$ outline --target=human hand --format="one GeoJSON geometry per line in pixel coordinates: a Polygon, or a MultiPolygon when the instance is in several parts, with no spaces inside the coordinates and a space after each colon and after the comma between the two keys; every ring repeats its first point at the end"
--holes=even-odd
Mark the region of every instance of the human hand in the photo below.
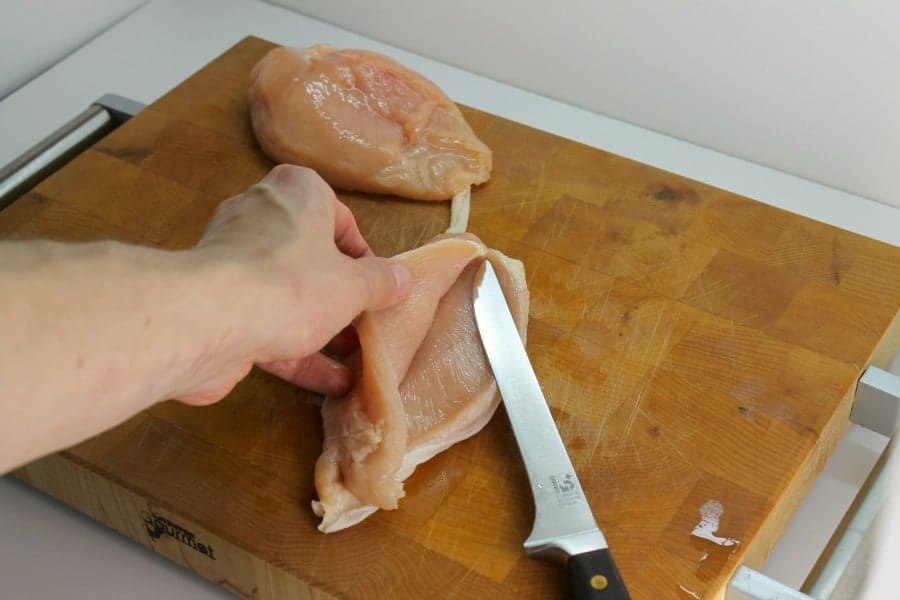
{"type": "Polygon", "coordinates": [[[347,350],[354,335],[346,328],[361,311],[387,308],[402,300],[410,289],[410,275],[403,266],[375,256],[361,234],[351,212],[313,170],[283,164],[270,171],[263,180],[245,192],[221,203],[197,247],[191,251],[196,262],[213,267],[232,290],[224,300],[235,303],[233,316],[217,317],[231,320],[218,323],[220,335],[204,349],[176,399],[193,404],[206,404],[222,398],[251,368],[253,364],[302,387],[330,395],[344,394],[353,383],[350,369],[319,351],[328,344],[335,351],[347,350]]]}

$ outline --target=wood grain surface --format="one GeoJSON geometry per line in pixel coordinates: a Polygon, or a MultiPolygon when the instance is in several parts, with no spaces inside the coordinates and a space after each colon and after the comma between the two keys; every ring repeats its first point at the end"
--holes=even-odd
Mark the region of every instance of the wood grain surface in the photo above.
{"type": "MultiPolygon", "coordinates": [[[[881,364],[898,345],[900,334],[900,249],[478,111],[463,110],[475,131],[494,150],[495,168],[491,181],[473,191],[470,229],[491,246],[525,262],[532,299],[528,349],[563,438],[634,599],[719,598],[739,563],[759,567],[845,429],[856,380],[868,363],[881,364]],[[704,508],[720,513],[709,534],[736,542],[729,546],[694,535],[704,508]]],[[[315,495],[312,466],[321,449],[321,420],[308,394],[255,371],[223,402],[203,409],[165,402],[96,438],[18,470],[20,478],[244,597],[379,598],[561,597],[563,568],[523,557],[522,546],[534,516],[529,488],[503,408],[483,431],[416,470],[397,511],[379,513],[359,526],[330,536],[318,533],[309,505],[315,495]]],[[[249,69],[272,45],[249,37],[196,74],[0,214],[0,238],[116,239],[166,248],[188,248],[196,241],[218,202],[247,188],[273,166],[253,142],[245,96],[249,69]]],[[[447,227],[449,206],[341,193],[378,254],[389,255],[417,246],[447,227]]]]}

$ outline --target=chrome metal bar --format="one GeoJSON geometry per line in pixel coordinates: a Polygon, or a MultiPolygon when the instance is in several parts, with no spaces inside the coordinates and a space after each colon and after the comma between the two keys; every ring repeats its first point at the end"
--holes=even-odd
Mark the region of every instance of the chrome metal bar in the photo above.
{"type": "Polygon", "coordinates": [[[729,587],[744,594],[748,597],[757,600],[815,600],[811,597],[787,586],[751,568],[741,565],[730,580],[729,587]]]}
{"type": "Polygon", "coordinates": [[[14,160],[0,169],[0,211],[86,148],[142,109],[144,105],[116,95],[108,94],[92,104],[84,111],[48,136],[14,160]]]}
{"type": "MultiPolygon", "coordinates": [[[[871,529],[872,524],[884,502],[887,491],[887,482],[894,460],[893,443],[889,443],[820,557],[800,591],[795,590],[748,567],[741,565],[729,583],[729,587],[757,600],[829,600],[838,588],[848,569],[871,529]]],[[[897,428],[897,418],[900,413],[900,377],[871,365],[866,370],[858,383],[850,418],[853,422],[888,436],[893,436],[897,428]]]]}
{"type": "Polygon", "coordinates": [[[831,598],[855,555],[860,548],[886,498],[889,474],[893,472],[890,463],[895,459],[890,444],[857,497],[844,520],[835,533],[835,538],[830,542],[818,564],[814,567],[810,577],[801,589],[814,598],[821,600],[827,600],[831,598]]]}
{"type": "Polygon", "coordinates": [[[90,144],[100,138],[115,127],[115,123],[111,115],[100,105],[91,105],[90,107],[0,170],[0,209],[4,208],[47,176],[64,164],[90,144]]]}
{"type": "MultiPolygon", "coordinates": [[[[813,568],[802,589],[815,598],[825,600],[831,598],[870,531],[873,522],[886,498],[888,479],[893,472],[891,465],[896,463],[893,440],[891,440],[868,477],[844,518],[838,526],[821,557],[813,568]]],[[[897,428],[897,418],[900,413],[900,377],[875,366],[869,366],[859,380],[850,417],[850,421],[893,438],[897,428]]]]}

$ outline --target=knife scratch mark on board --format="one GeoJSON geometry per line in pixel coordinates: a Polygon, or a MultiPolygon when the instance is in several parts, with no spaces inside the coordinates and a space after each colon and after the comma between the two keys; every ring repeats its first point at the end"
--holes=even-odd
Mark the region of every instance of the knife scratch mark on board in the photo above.
{"type": "Polygon", "coordinates": [[[448,591],[445,597],[449,598],[462,597],[467,597],[463,592],[468,589],[468,580],[474,576],[476,571],[474,567],[470,567],[465,571],[461,577],[455,579],[452,589],[448,591]]]}
{"type": "Polygon", "coordinates": [[[556,393],[547,396],[546,398],[548,406],[557,408],[560,412],[565,412],[566,408],[566,398],[569,391],[569,377],[564,375],[558,385],[556,393]]]}
{"type": "MultiPolygon", "coordinates": [[[[660,345],[654,344],[654,339],[663,315],[664,307],[660,307],[657,317],[649,336],[644,337],[648,343],[646,343],[644,356],[642,356],[642,360],[646,360],[648,354],[654,349],[658,349],[660,345]]],[[[656,366],[659,363],[653,362],[656,366]]]]}
{"type": "Polygon", "coordinates": [[[616,404],[614,401],[618,394],[625,374],[625,366],[620,364],[616,370],[612,378],[612,383],[608,397],[606,399],[604,413],[600,421],[598,431],[594,437],[594,442],[591,449],[590,458],[593,459],[599,445],[604,436],[607,422],[616,408],[616,404]]]}
{"type": "Polygon", "coordinates": [[[538,198],[534,198],[532,199],[526,199],[507,202],[493,202],[489,205],[484,206],[479,208],[480,211],[489,212],[507,212],[510,208],[524,207],[530,205],[537,205],[545,201],[538,198]]]}
{"type": "Polygon", "coordinates": [[[598,304],[594,303],[591,316],[592,320],[602,321],[609,299],[611,293],[613,288],[614,283],[611,283],[609,288],[605,288],[603,295],[603,301],[602,305],[598,308],[598,304]]]}
{"type": "Polygon", "coordinates": [[[631,438],[631,433],[637,420],[638,416],[646,416],[646,412],[642,409],[642,404],[646,396],[649,385],[645,383],[641,386],[636,400],[634,404],[621,434],[620,434],[618,444],[620,448],[627,445],[631,438]]]}
{"type": "MultiPolygon", "coordinates": [[[[564,221],[560,222],[558,234],[564,235],[568,229],[577,211],[577,206],[573,206],[569,208],[568,212],[565,217],[564,221]]],[[[579,215],[579,220],[581,220],[581,215],[579,215]]]]}
{"type": "Polygon", "coordinates": [[[691,303],[698,300],[703,300],[706,310],[713,313],[713,308],[709,301],[709,297],[713,295],[727,290],[736,286],[741,282],[734,280],[724,281],[720,280],[708,286],[705,279],[702,275],[697,280],[702,290],[700,293],[684,298],[684,301],[691,303]]]}
{"type": "MultiPolygon", "coordinates": [[[[535,193],[535,198],[538,199],[541,197],[545,186],[545,175],[548,159],[545,158],[541,164],[540,174],[538,176],[538,188],[535,193]]],[[[519,205],[520,209],[524,206],[524,201],[519,205]]]]}
{"type": "Polygon", "coordinates": [[[669,479],[671,486],[673,490],[677,489],[680,482],[675,476],[671,466],[671,458],[666,452],[661,453],[662,459],[660,462],[661,467],[660,468],[664,467],[669,479]]]}
{"type": "MultiPolygon", "coordinates": [[[[494,203],[479,209],[480,211],[489,212],[495,212],[504,214],[508,214],[510,210],[521,209],[528,206],[539,204],[541,204],[548,201],[537,198],[530,200],[517,200],[512,202],[494,203]]],[[[475,209],[473,206],[473,212],[475,209]]]]}
{"type": "MultiPolygon", "coordinates": [[[[620,445],[624,445],[630,436],[638,416],[644,413],[642,405],[652,384],[653,380],[661,365],[660,360],[654,360],[650,371],[646,373],[640,384],[640,389],[630,414],[620,438],[620,445]]],[[[644,350],[639,362],[645,364],[652,351],[663,352],[667,346],[674,326],[670,325],[664,337],[663,344],[655,343],[656,334],[662,319],[664,309],[661,306],[649,336],[640,336],[645,342],[644,350]]]]}
{"type": "Polygon", "coordinates": [[[598,429],[593,437],[594,439],[593,444],[589,453],[588,462],[592,462],[596,453],[598,447],[603,437],[603,429],[602,425],[598,429]]]}
{"type": "Polygon", "coordinates": [[[622,431],[619,436],[618,445],[621,447],[625,445],[630,437],[630,434],[636,420],[641,411],[641,404],[646,394],[647,385],[641,385],[630,411],[627,419],[622,431]]]}
{"type": "Polygon", "coordinates": [[[427,527],[428,527],[423,544],[425,547],[430,548],[432,547],[431,541],[437,520],[436,514],[429,519],[427,527]]]}
{"type": "Polygon", "coordinates": [[[465,502],[465,506],[469,506],[471,502],[473,493],[477,490],[475,489],[482,487],[481,484],[480,479],[476,473],[474,476],[475,480],[471,482],[473,483],[467,486],[465,502]]]}
{"type": "Polygon", "coordinates": [[[314,553],[314,559],[310,571],[310,578],[314,578],[318,569],[319,565],[324,554],[323,548],[326,538],[325,536],[314,536],[318,538],[317,547],[316,551],[314,553]]]}
{"type": "MultiPolygon", "coordinates": [[[[694,464],[694,460],[690,457],[680,448],[678,443],[676,443],[671,439],[669,435],[664,434],[663,437],[669,449],[677,455],[681,459],[687,464],[694,464]]],[[[689,434],[682,437],[689,437],[693,434],[689,434]]]]}
{"type": "MultiPolygon", "coordinates": [[[[730,336],[732,340],[735,340],[735,325],[734,308],[732,305],[731,309],[730,322],[730,336]]],[[[735,353],[731,353],[730,359],[731,365],[731,369],[733,373],[737,371],[736,357],[735,353]]]]}

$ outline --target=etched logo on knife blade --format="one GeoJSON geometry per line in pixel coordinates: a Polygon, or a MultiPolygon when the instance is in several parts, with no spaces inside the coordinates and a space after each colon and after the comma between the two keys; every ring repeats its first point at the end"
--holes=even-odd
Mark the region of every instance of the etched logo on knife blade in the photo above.
{"type": "Polygon", "coordinates": [[[549,479],[556,496],[558,506],[569,506],[577,504],[581,501],[582,496],[576,481],[574,473],[567,472],[555,475],[551,475],[549,479]]]}

